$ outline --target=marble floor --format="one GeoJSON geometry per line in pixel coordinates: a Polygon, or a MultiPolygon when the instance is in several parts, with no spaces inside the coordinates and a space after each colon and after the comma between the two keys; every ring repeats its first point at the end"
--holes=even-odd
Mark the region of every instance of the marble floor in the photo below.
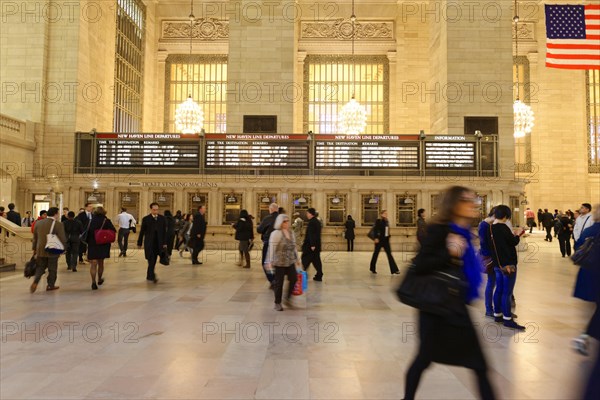
{"type": "MultiPolygon", "coordinates": [[[[391,276],[383,253],[375,276],[368,272],[369,253],[324,252],[324,282],[310,281],[307,293],[294,298],[294,307],[283,312],[273,311],[273,294],[268,288],[255,251],[252,269],[236,267],[234,251],[208,251],[201,266],[191,266],[189,259],[174,255],[171,266],[157,266],[158,285],[145,282],[145,263],[139,251],[130,251],[128,258],[116,258],[116,251],[106,265],[105,283],[98,291],[91,291],[87,264],[76,273],[67,272],[63,257],[59,263],[58,291],[46,292],[44,277],[36,294],[29,294],[30,280],[24,279],[21,271],[0,274],[0,317],[3,331],[0,346],[0,399],[398,399],[403,397],[404,374],[416,350],[414,310],[398,302],[392,291],[401,277],[391,276]]],[[[592,361],[570,350],[569,340],[580,332],[591,314],[590,306],[571,296],[576,268],[560,255],[557,242],[545,243],[542,232],[534,232],[522,248],[516,292],[518,321],[527,326],[527,332],[516,334],[483,317],[483,303],[479,301],[471,309],[489,362],[491,378],[501,399],[575,399],[592,361]]],[[[434,365],[424,374],[418,394],[419,399],[474,399],[478,394],[471,373],[463,368],[434,365]]],[[[405,265],[411,254],[395,252],[396,261],[405,265]]]]}

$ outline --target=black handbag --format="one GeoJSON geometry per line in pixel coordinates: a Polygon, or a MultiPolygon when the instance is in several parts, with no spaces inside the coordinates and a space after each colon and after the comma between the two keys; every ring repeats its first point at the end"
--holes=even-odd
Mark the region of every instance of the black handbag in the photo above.
{"type": "Polygon", "coordinates": [[[375,226],[373,226],[370,230],[367,235],[371,240],[375,240],[376,238],[375,226]]]}
{"type": "Polygon", "coordinates": [[[599,261],[600,250],[598,248],[600,245],[600,232],[594,236],[587,237],[584,242],[571,257],[571,259],[575,265],[578,265],[584,268],[594,265],[598,265],[599,261]]]}
{"type": "Polygon", "coordinates": [[[25,278],[29,278],[35,275],[35,274],[37,267],[35,256],[32,256],[30,260],[29,261],[25,263],[24,272],[24,276],[25,278]]]}
{"type": "Polygon", "coordinates": [[[159,259],[159,262],[161,265],[168,266],[170,265],[170,258],[166,252],[165,250],[165,252],[161,252],[159,259]]]}
{"type": "Polygon", "coordinates": [[[467,285],[461,278],[459,268],[453,267],[443,271],[437,270],[427,274],[417,274],[416,267],[413,263],[408,269],[406,275],[397,290],[397,296],[402,303],[425,312],[445,317],[450,317],[464,314],[465,310],[465,296],[467,285]]]}

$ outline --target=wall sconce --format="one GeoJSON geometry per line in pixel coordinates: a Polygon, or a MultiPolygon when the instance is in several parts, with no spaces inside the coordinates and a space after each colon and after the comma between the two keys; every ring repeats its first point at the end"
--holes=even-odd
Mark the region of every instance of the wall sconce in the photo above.
{"type": "Polygon", "coordinates": [[[166,196],[162,193],[158,196],[157,200],[158,202],[162,202],[162,203],[166,202],[166,196]]]}
{"type": "Polygon", "coordinates": [[[227,203],[237,203],[237,199],[233,194],[233,193],[229,195],[228,196],[226,200],[227,203]]]}
{"type": "Polygon", "coordinates": [[[261,202],[266,204],[267,203],[271,203],[271,200],[268,193],[263,197],[261,198],[261,202]]]}
{"type": "Polygon", "coordinates": [[[332,204],[339,204],[341,201],[339,197],[337,196],[337,192],[331,200],[332,204]]]}
{"type": "Polygon", "coordinates": [[[474,134],[474,136],[480,140],[483,136],[482,132],[480,130],[476,130],[474,134]]]}
{"type": "Polygon", "coordinates": [[[414,204],[414,201],[411,196],[410,198],[408,192],[405,192],[404,198],[403,200],[403,204],[414,204]]]}
{"type": "Polygon", "coordinates": [[[424,140],[426,139],[426,135],[424,130],[420,130],[419,136],[419,140],[424,140]]]}
{"type": "Polygon", "coordinates": [[[307,199],[305,198],[303,194],[297,199],[298,203],[302,204],[307,203],[307,199]]]}
{"type": "Polygon", "coordinates": [[[197,195],[199,194],[195,194],[192,198],[192,202],[200,202],[203,200],[197,195]]]}
{"type": "Polygon", "coordinates": [[[122,202],[125,202],[126,203],[131,201],[131,195],[130,197],[129,193],[126,193],[122,198],[122,202]]]}

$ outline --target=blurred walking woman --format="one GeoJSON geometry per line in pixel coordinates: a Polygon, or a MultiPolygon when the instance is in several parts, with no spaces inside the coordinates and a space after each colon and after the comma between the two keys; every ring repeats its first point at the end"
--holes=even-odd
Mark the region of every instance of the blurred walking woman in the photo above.
{"type": "Polygon", "coordinates": [[[251,268],[250,247],[250,243],[254,240],[253,223],[246,209],[240,211],[240,217],[237,223],[232,224],[236,231],[235,235],[235,239],[239,241],[239,246],[238,248],[240,257],[237,265],[246,268],[251,268]],[[244,267],[244,261],[245,260],[246,264],[244,267]]]}
{"type": "Polygon", "coordinates": [[[298,256],[294,234],[290,227],[290,220],[288,216],[284,214],[279,214],[276,219],[274,225],[274,229],[269,238],[269,247],[266,262],[266,267],[275,270],[274,286],[275,300],[275,305],[274,309],[278,311],[284,311],[281,304],[283,289],[284,277],[287,275],[289,283],[289,289],[286,298],[286,302],[289,302],[294,287],[297,280],[297,274],[296,267],[300,265],[300,260],[298,256]]]}
{"type": "MultiPolygon", "coordinates": [[[[465,302],[468,302],[478,297],[478,289],[481,282],[481,265],[471,241],[470,225],[478,213],[475,202],[476,197],[473,191],[465,187],[455,186],[447,190],[443,197],[438,215],[427,227],[427,234],[421,248],[414,260],[416,273],[425,274],[438,270],[462,269],[459,274],[468,286],[465,302]]],[[[421,376],[432,362],[462,366],[473,370],[476,374],[481,398],[486,400],[496,398],[487,375],[487,365],[466,306],[463,311],[449,318],[419,311],[419,346],[418,353],[406,375],[405,400],[414,400],[421,376]]]]}
{"type": "Polygon", "coordinates": [[[95,232],[100,229],[104,229],[116,231],[115,227],[110,220],[106,216],[106,210],[102,207],[98,207],[94,210],[87,234],[88,254],[88,259],[90,262],[90,273],[92,280],[91,290],[97,290],[99,285],[104,283],[103,275],[104,269],[104,259],[110,258],[111,243],[101,244],[97,244],[95,240],[95,232]]]}

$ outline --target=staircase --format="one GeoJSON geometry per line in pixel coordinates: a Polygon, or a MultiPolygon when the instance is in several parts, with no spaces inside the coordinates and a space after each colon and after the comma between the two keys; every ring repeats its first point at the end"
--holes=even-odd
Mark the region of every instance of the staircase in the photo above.
{"type": "Polygon", "coordinates": [[[14,263],[7,263],[4,258],[0,258],[0,273],[2,272],[6,272],[15,271],[16,269],[16,264],[14,263]]]}

